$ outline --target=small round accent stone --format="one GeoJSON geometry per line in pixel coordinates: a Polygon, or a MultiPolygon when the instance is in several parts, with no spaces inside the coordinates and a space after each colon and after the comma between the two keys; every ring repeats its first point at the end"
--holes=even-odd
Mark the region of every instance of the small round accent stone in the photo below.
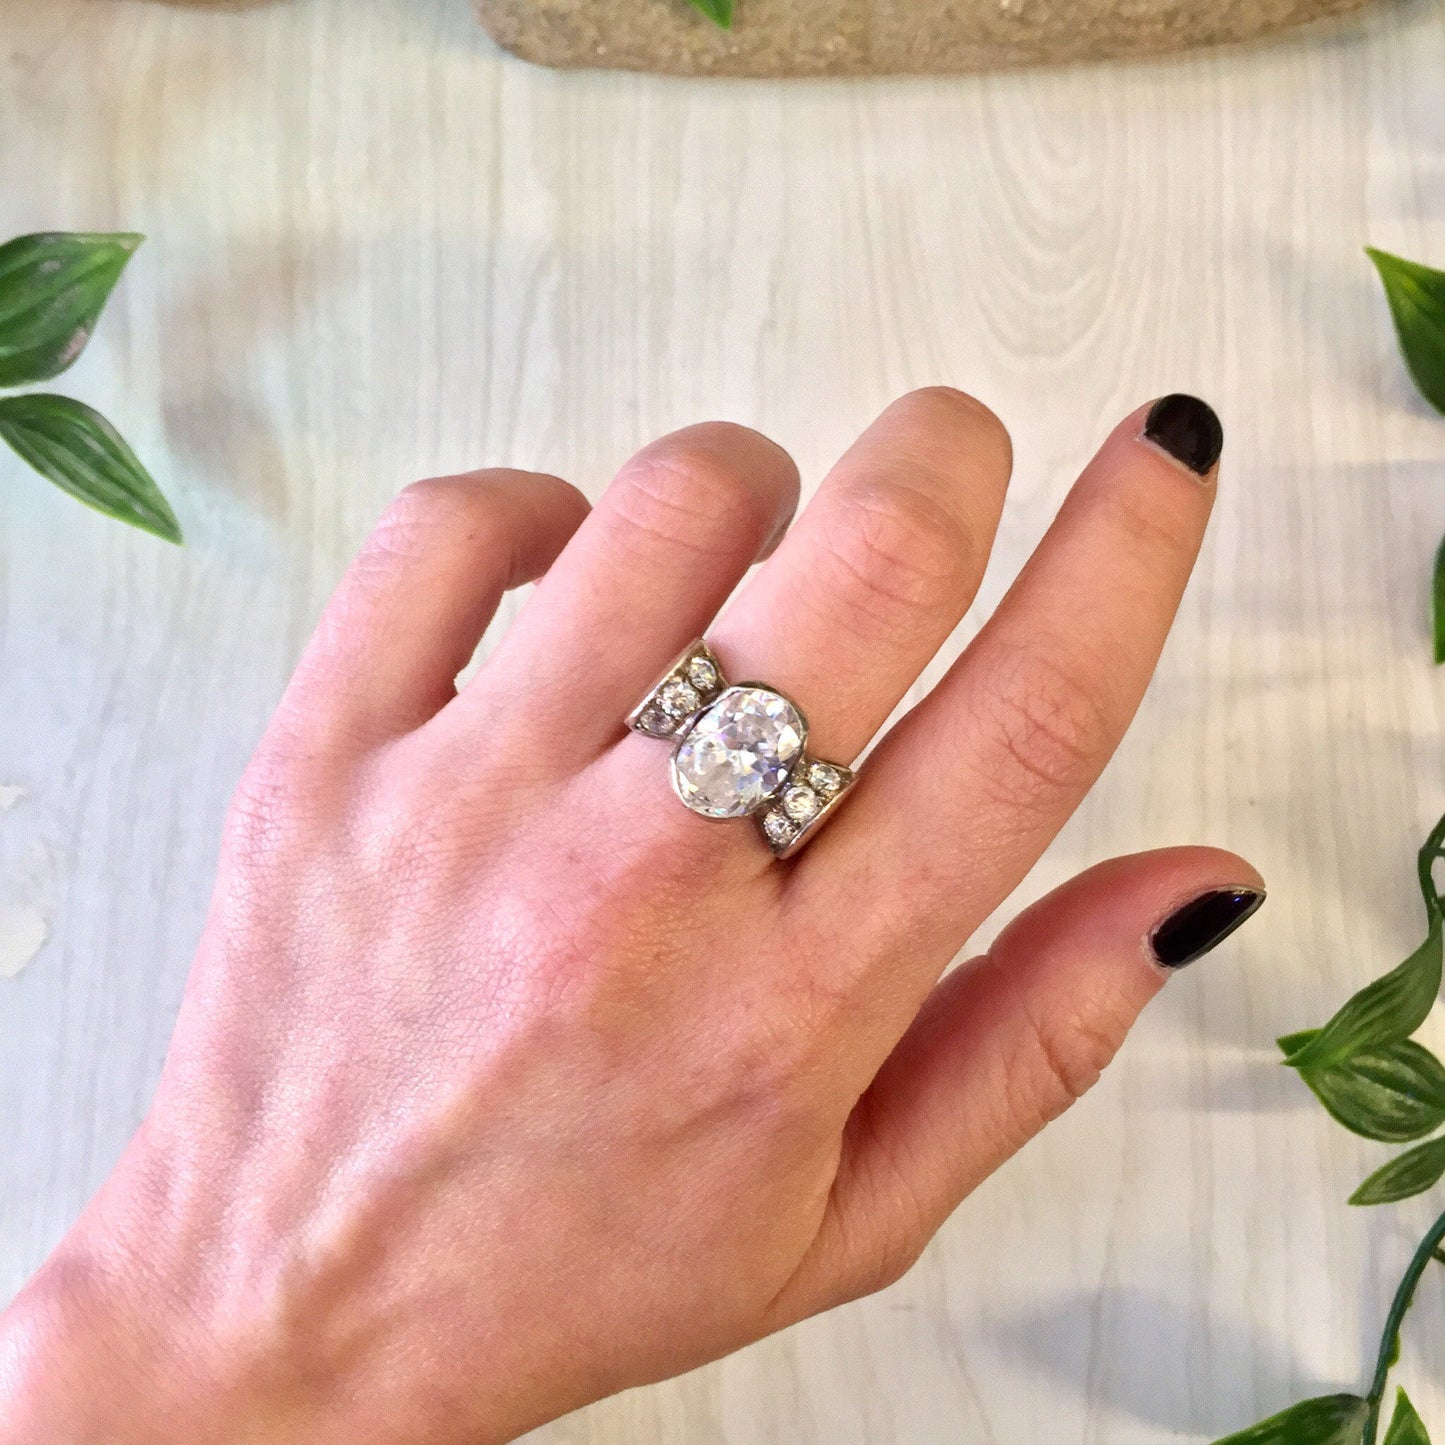
{"type": "Polygon", "coordinates": [[[796,831],[794,824],[784,813],[775,809],[768,812],[763,819],[763,827],[766,835],[773,844],[781,846],[791,841],[796,831]]]}
{"type": "Polygon", "coordinates": [[[798,822],[805,822],[810,819],[818,812],[821,805],[819,797],[812,788],[805,785],[790,787],[783,796],[782,805],[784,810],[790,818],[798,822]]]}
{"type": "Polygon", "coordinates": [[[809,769],[809,781],[813,788],[824,794],[829,794],[835,791],[842,785],[843,779],[837,769],[826,763],[814,762],[809,769]]]}
{"type": "Polygon", "coordinates": [[[659,700],[663,709],[673,717],[686,717],[700,706],[701,700],[696,689],[683,679],[673,679],[664,686],[659,696],[659,700]]]}
{"type": "Polygon", "coordinates": [[[640,726],[647,732],[656,735],[668,735],[675,729],[675,721],[655,706],[650,706],[641,715],[639,719],[640,726]]]}
{"type": "Polygon", "coordinates": [[[720,680],[717,669],[707,657],[699,655],[690,660],[687,671],[689,680],[696,689],[704,693],[712,691],[718,684],[720,680]]]}

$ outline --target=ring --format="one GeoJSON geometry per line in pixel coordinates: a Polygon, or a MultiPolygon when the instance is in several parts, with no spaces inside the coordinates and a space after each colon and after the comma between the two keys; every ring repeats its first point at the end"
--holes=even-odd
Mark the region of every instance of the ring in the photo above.
{"type": "Polygon", "coordinates": [[[626,719],[629,729],[673,744],[670,773],[673,790],[687,808],[713,820],[755,816],[774,855],[781,859],[796,852],[838,805],[857,779],[852,769],[807,753],[807,722],[797,704],[776,689],[759,682],[729,683],[707,643],[699,638],[679,656],[626,719]]]}

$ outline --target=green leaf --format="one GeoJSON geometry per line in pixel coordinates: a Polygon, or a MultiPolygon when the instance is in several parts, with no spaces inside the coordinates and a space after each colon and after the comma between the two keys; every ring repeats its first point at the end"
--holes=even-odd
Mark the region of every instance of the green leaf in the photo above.
{"type": "Polygon", "coordinates": [[[1408,1038],[1425,1021],[1440,990],[1442,978],[1442,926],[1437,902],[1431,909],[1430,930],[1424,942],[1404,962],[1354,995],[1325,1026],[1313,1034],[1308,1042],[1286,1058],[1285,1063],[1299,1070],[1328,1068],[1339,1065],[1361,1051],[1383,1048],[1408,1038]]]}
{"type": "Polygon", "coordinates": [[[101,512],[178,544],[182,539],[180,528],[164,496],[124,440],[100,414],[82,403],[66,397],[31,393],[0,399],[0,437],[34,469],[63,490],[101,512]]]}
{"type": "MultiPolygon", "coordinates": [[[[1342,1125],[1363,1137],[1382,1142],[1403,1143],[1426,1137],[1445,1123],[1445,1066],[1427,1049],[1410,1039],[1362,1052],[1335,1066],[1300,1069],[1301,1076],[1330,1114],[1342,1125]]],[[[1280,1047],[1288,1054],[1300,1051],[1316,1031],[1311,1030],[1279,1040],[1280,1047]]]]}
{"type": "Polygon", "coordinates": [[[1439,818],[1417,853],[1417,881],[1427,914],[1428,928],[1427,938],[1400,966],[1360,991],[1321,1029],[1288,1036],[1280,1045],[1288,1047],[1285,1063],[1299,1069],[1332,1067],[1365,1050],[1382,1048],[1411,1036],[1427,1016],[1440,989],[1442,970],[1442,935],[1445,931],[1445,906],[1434,880],[1434,867],[1445,858],[1445,816],[1439,818]]]}
{"type": "Polygon", "coordinates": [[[733,0],[690,0],[696,9],[723,29],[729,29],[732,23],[733,13],[733,0]]]}
{"type": "Polygon", "coordinates": [[[1443,539],[1436,553],[1432,578],[1431,617],[1435,664],[1445,664],[1445,539],[1443,539]]]}
{"type": "Polygon", "coordinates": [[[132,234],[111,235],[51,233],[20,237],[0,246],[0,389],[48,380],[68,369],[84,349],[115,284],[143,237],[132,234]]]}
{"type": "Polygon", "coordinates": [[[1352,1394],[1341,1394],[1304,1401],[1248,1429],[1216,1441],[1214,1445],[1359,1445],[1369,1406],[1366,1400],[1352,1394]]]}
{"type": "Polygon", "coordinates": [[[1421,394],[1438,410],[1445,412],[1445,273],[1367,246],[1366,253],[1374,263],[1383,283],[1406,364],[1421,394]]]}
{"type": "Polygon", "coordinates": [[[1370,1176],[1350,1198],[1349,1203],[1358,1206],[1373,1206],[1401,1201],[1429,1190],[1445,1176],[1445,1135],[1404,1152],[1370,1176]]]}
{"type": "Polygon", "coordinates": [[[1430,1445],[1429,1437],[1423,1422],[1403,1389],[1399,1389],[1397,1396],[1395,1411],[1382,1445],[1430,1445]]]}

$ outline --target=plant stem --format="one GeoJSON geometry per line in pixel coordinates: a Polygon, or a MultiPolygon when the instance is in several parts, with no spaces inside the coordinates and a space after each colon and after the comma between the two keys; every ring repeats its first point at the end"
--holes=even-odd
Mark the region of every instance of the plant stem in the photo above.
{"type": "Polygon", "coordinates": [[[1420,886],[1428,911],[1432,916],[1441,910],[1441,900],[1434,883],[1433,870],[1435,862],[1445,857],[1445,816],[1441,816],[1417,854],[1417,870],[1420,886]]]}
{"type": "Polygon", "coordinates": [[[1389,1312],[1381,1340],[1375,1375],[1368,1398],[1370,1411],[1365,1423],[1363,1445],[1376,1445],[1381,1411],[1388,1377],[1398,1352],[1398,1341],[1404,1319],[1413,1302],[1418,1285],[1430,1262],[1440,1258],[1440,1248],[1445,1239],[1445,1215],[1442,1215],[1423,1239],[1402,1279],[1389,1312]]]}

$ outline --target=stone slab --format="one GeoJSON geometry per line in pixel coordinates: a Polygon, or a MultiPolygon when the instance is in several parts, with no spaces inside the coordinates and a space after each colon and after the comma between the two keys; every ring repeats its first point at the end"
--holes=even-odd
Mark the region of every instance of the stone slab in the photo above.
{"type": "Polygon", "coordinates": [[[685,75],[796,76],[972,72],[1021,66],[1148,55],[1252,40],[1365,9],[1373,0],[1006,0],[738,0],[734,28],[724,32],[680,0],[477,0],[483,24],[502,47],[530,61],[553,67],[625,69],[685,75]]]}

